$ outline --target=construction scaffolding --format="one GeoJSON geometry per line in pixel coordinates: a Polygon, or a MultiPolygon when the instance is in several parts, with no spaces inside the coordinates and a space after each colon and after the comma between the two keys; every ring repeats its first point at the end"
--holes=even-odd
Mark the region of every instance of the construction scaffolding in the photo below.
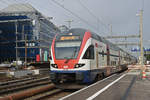
{"type": "Polygon", "coordinates": [[[49,51],[50,46],[53,38],[55,35],[55,34],[60,32],[59,28],[56,27],[49,19],[44,16],[29,4],[14,4],[5,8],[0,11],[0,62],[9,61],[9,62],[21,60],[21,61],[25,61],[25,57],[27,57],[27,61],[29,62],[42,61],[48,61],[49,51]],[[27,54],[24,53],[27,52],[27,54]]]}

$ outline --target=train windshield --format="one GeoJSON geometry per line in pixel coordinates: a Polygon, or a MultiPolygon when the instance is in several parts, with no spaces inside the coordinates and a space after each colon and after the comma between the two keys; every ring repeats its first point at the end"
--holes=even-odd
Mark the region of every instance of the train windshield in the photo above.
{"type": "Polygon", "coordinates": [[[56,42],[55,49],[55,53],[56,59],[76,59],[77,58],[81,43],[81,41],[70,41],[68,42],[56,42]]]}

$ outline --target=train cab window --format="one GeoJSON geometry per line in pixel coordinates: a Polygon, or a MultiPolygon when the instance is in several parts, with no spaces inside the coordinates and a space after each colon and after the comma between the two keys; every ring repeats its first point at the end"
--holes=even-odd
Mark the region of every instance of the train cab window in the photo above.
{"type": "Polygon", "coordinates": [[[90,45],[86,51],[83,57],[83,59],[94,59],[94,46],[92,45],[90,45]]]}

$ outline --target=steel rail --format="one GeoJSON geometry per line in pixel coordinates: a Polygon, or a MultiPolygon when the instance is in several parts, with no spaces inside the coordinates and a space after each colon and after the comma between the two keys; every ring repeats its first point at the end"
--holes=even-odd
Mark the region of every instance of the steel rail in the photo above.
{"type": "Polygon", "coordinates": [[[5,97],[0,98],[0,100],[19,100],[24,99],[28,97],[30,97],[39,93],[50,90],[55,88],[55,85],[53,84],[49,84],[46,86],[44,86],[40,88],[31,90],[27,90],[22,92],[10,95],[9,95],[5,97]]]}

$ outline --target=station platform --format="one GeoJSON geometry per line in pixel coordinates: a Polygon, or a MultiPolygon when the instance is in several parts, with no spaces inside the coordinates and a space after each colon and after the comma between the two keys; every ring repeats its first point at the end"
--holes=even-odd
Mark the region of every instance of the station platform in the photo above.
{"type": "Polygon", "coordinates": [[[148,71],[147,78],[143,79],[142,79],[141,75],[141,71],[139,69],[133,70],[130,69],[128,72],[126,72],[119,74],[115,74],[102,80],[97,82],[74,93],[62,98],[59,99],[62,100],[150,100],[150,74],[148,71]]]}
{"type": "Polygon", "coordinates": [[[12,78],[10,77],[17,78],[18,78],[31,75],[49,75],[49,69],[47,68],[42,68],[40,69],[28,69],[14,70],[0,70],[0,76],[1,78],[5,77],[8,78],[6,77],[12,78]]]}

